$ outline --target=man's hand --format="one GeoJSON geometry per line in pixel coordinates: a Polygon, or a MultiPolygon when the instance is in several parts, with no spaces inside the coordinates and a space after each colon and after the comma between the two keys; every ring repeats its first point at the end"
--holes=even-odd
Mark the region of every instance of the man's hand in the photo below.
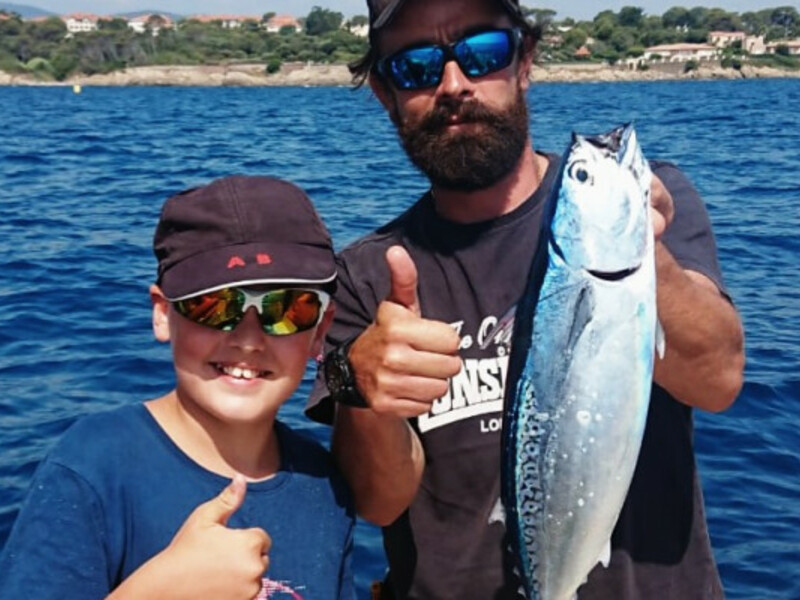
{"type": "Polygon", "coordinates": [[[152,597],[174,600],[209,598],[220,600],[251,600],[257,597],[262,587],[262,577],[269,564],[267,553],[272,542],[265,531],[259,528],[243,529],[229,529],[226,522],[242,505],[246,492],[246,483],[243,475],[237,474],[231,483],[216,497],[198,506],[188,517],[167,547],[130,576],[107,600],[152,597]]]}
{"type": "Polygon", "coordinates": [[[651,215],[653,222],[654,233],[656,240],[659,240],[674,218],[674,202],[670,193],[659,178],[655,175],[653,175],[651,186],[651,215]]]}
{"type": "Polygon", "coordinates": [[[374,322],[359,336],[350,349],[349,358],[354,370],[358,389],[375,413],[406,417],[414,417],[428,412],[433,401],[447,393],[449,378],[457,374],[462,366],[458,355],[459,335],[446,323],[421,318],[417,289],[418,281],[416,266],[406,250],[397,245],[387,249],[386,259],[391,279],[391,289],[387,298],[379,305],[374,322]]]}

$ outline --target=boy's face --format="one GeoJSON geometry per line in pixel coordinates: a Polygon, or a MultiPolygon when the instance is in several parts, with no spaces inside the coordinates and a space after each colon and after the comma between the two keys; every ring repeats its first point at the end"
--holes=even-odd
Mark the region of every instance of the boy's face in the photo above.
{"type": "Polygon", "coordinates": [[[217,422],[224,425],[259,425],[271,422],[283,402],[290,398],[300,383],[305,372],[308,359],[319,354],[333,312],[330,306],[320,324],[314,329],[284,336],[269,336],[263,331],[255,307],[248,308],[244,318],[233,331],[219,331],[193,322],[177,313],[156,285],[151,287],[154,334],[159,341],[171,342],[177,382],[177,392],[183,406],[196,420],[217,422]]]}

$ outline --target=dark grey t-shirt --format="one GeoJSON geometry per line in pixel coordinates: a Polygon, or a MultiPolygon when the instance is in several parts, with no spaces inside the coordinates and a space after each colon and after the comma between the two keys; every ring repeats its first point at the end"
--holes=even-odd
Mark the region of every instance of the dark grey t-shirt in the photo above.
{"type": "MultiPolygon", "coordinates": [[[[340,252],[340,284],[336,295],[337,317],[328,338],[329,347],[353,336],[372,321],[378,305],[388,294],[390,284],[384,257],[387,248],[398,243],[407,249],[417,265],[422,316],[452,324],[461,335],[462,372],[451,380],[449,393],[434,403],[431,412],[411,421],[424,446],[427,461],[421,487],[410,509],[383,533],[394,593],[399,598],[479,600],[517,598],[518,583],[513,574],[513,560],[508,556],[500,504],[500,454],[503,398],[509,348],[498,340],[481,349],[483,339],[521,296],[538,240],[544,204],[558,172],[558,156],[550,156],[550,166],[538,191],[515,211],[486,222],[464,225],[439,218],[428,193],[397,219],[340,252]]],[[[598,566],[580,591],[579,599],[670,599],[681,600],[722,598],[722,591],[711,552],[692,446],[692,412],[655,385],[643,446],[629,495],[612,540],[612,560],[608,569],[598,566]]],[[[683,174],[671,164],[654,162],[652,167],[674,196],[677,214],[663,239],[682,266],[704,273],[722,287],[710,223],[699,196],[683,174]]],[[[312,418],[330,423],[332,410],[323,382],[318,378],[307,411],[312,418]]]]}

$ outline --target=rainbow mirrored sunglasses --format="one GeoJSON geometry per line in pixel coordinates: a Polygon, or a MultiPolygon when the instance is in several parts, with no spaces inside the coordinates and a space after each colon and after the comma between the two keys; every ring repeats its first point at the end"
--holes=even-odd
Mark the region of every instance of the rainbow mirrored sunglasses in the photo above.
{"type": "Polygon", "coordinates": [[[316,289],[293,288],[261,290],[257,288],[229,287],[171,301],[172,305],[179,314],[197,324],[223,331],[232,331],[242,321],[249,307],[255,307],[263,330],[269,336],[284,336],[309,330],[319,324],[330,302],[330,294],[316,289]]]}
{"type": "Polygon", "coordinates": [[[429,44],[412,46],[401,50],[379,60],[375,66],[379,74],[392,82],[398,90],[417,90],[438,86],[442,79],[445,63],[454,59],[465,76],[472,78],[482,77],[507,67],[513,60],[515,51],[519,48],[523,36],[519,28],[511,29],[492,29],[470,34],[452,43],[443,45],[429,44]]]}

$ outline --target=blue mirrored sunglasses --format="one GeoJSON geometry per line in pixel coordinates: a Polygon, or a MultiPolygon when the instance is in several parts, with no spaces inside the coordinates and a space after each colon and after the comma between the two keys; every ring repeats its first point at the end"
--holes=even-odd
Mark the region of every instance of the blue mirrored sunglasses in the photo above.
{"type": "Polygon", "coordinates": [[[396,88],[402,90],[416,90],[438,86],[441,82],[445,64],[454,59],[463,73],[469,77],[481,77],[505,68],[511,63],[523,37],[519,28],[512,29],[493,29],[470,34],[452,43],[444,45],[433,44],[406,48],[379,60],[376,65],[377,73],[391,81],[396,88]]]}

